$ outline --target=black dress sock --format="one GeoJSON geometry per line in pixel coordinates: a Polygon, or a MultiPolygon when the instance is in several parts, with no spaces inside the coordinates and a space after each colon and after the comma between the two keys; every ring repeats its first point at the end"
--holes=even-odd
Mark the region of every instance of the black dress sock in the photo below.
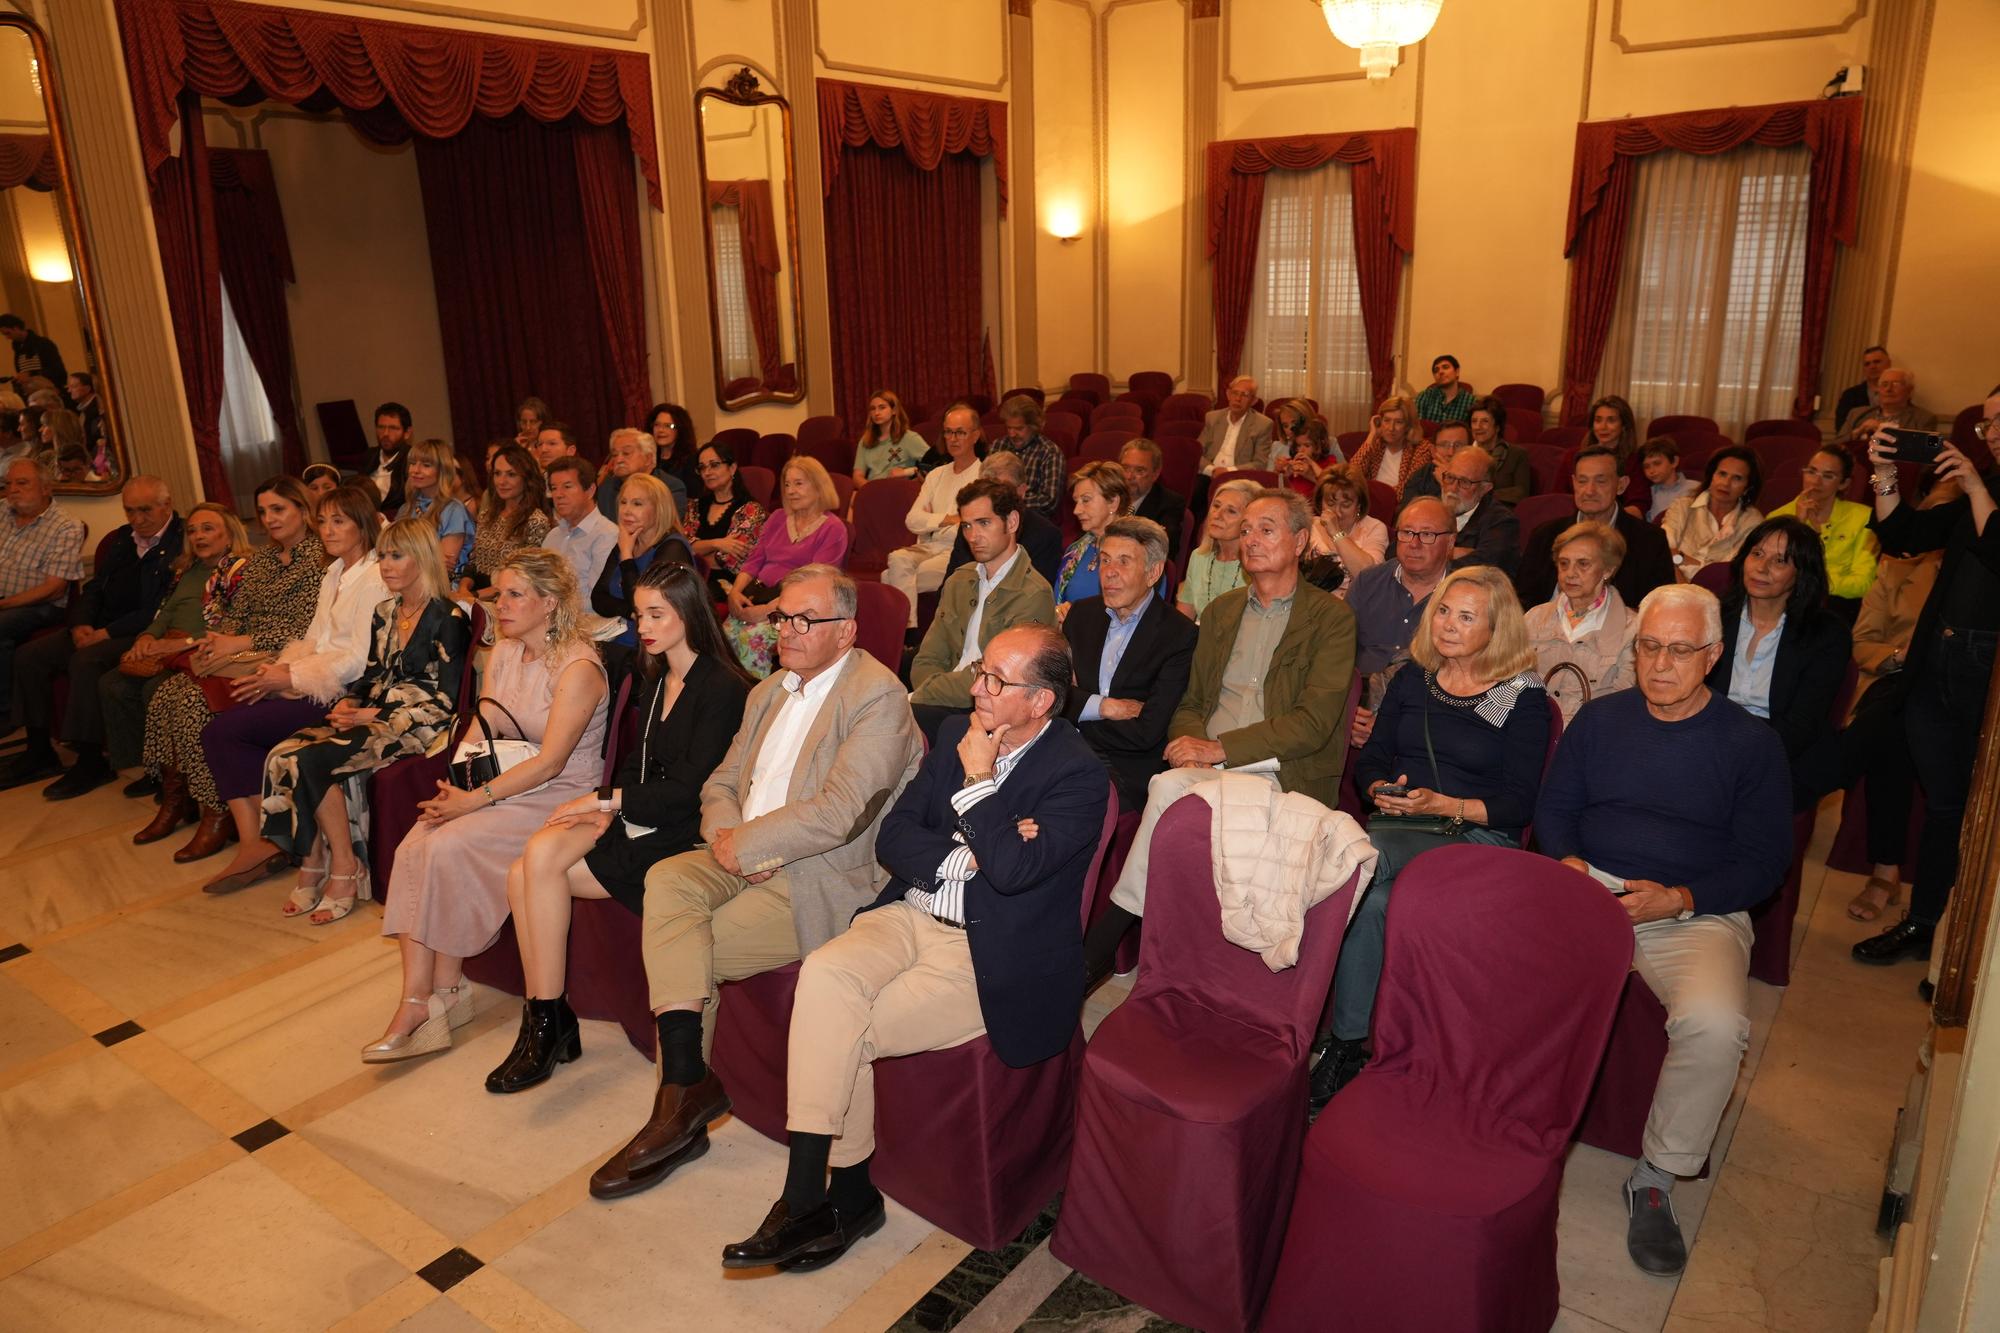
{"type": "Polygon", "coordinates": [[[879,1195],[872,1183],[869,1163],[871,1159],[864,1159],[854,1165],[832,1168],[829,1196],[837,1211],[847,1214],[862,1212],[873,1206],[879,1195]]]}
{"type": "Polygon", "coordinates": [[[789,1135],[789,1161],[782,1199],[794,1220],[824,1203],[827,1198],[826,1177],[831,1145],[831,1135],[792,1131],[789,1135]]]}
{"type": "Polygon", "coordinates": [[[1084,950],[1086,978],[1091,984],[1109,974],[1114,966],[1116,953],[1126,934],[1140,918],[1115,904],[1110,904],[1085,935],[1084,950]]]}
{"type": "Polygon", "coordinates": [[[706,1069],[702,1056],[702,1029],[700,1012],[671,1010],[656,1015],[656,1028],[659,1042],[661,1082],[691,1087],[705,1077],[706,1069]]]}

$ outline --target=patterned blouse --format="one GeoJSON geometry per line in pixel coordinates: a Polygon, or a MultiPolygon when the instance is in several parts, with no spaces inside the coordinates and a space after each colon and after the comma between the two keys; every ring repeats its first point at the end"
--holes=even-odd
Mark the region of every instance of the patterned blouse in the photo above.
{"type": "Polygon", "coordinates": [[[294,640],[304,638],[315,614],[327,557],[318,537],[309,533],[293,548],[289,562],[280,559],[277,546],[263,546],[252,555],[228,601],[227,612],[209,623],[217,634],[249,634],[255,650],[276,653],[294,640]]]}
{"type": "Polygon", "coordinates": [[[471,624],[466,612],[449,599],[435,598],[428,603],[404,645],[396,644],[400,598],[391,598],[377,607],[373,615],[371,648],[366,669],[344,692],[360,706],[383,710],[371,730],[389,733],[375,739],[385,752],[426,753],[447,734],[454,720],[466,655],[471,649],[471,624]]]}
{"type": "Polygon", "coordinates": [[[490,577],[513,551],[519,548],[541,545],[552,526],[548,517],[538,509],[529,512],[510,538],[505,531],[506,523],[500,515],[484,516],[477,527],[470,549],[469,570],[490,577]]]}
{"type": "MultiPolygon", "coordinates": [[[[767,517],[762,505],[751,499],[733,500],[717,522],[711,523],[706,519],[713,498],[705,493],[688,501],[684,527],[697,540],[733,539],[742,541],[752,547],[756,545],[767,517]]],[[[711,569],[727,572],[732,576],[740,569],[741,560],[729,558],[719,552],[712,552],[706,559],[711,569]]]]}

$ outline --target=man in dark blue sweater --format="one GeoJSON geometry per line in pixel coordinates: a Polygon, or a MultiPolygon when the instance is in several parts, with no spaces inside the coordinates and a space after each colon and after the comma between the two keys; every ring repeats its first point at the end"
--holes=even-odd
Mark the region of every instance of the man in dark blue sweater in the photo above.
{"type": "Polygon", "coordinates": [[[1792,855],[1789,769],[1782,746],[1769,726],[1703,684],[1723,649],[1719,603],[1699,586],[1675,583],[1648,593],[1641,606],[1635,648],[1638,689],[1606,695],[1585,706],[1564,734],[1536,804],[1535,833],[1542,851],[1614,885],[1636,929],[1635,967],[1668,1010],[1669,1045],[1644,1134],[1644,1156],[1624,1187],[1628,1210],[1628,1253],[1644,1271],[1670,1276],[1683,1269],[1687,1252],[1670,1202],[1674,1178],[1699,1173],[1735,1082],[1750,1028],[1746,1008],[1752,908],[1778,890],[1792,855]]]}

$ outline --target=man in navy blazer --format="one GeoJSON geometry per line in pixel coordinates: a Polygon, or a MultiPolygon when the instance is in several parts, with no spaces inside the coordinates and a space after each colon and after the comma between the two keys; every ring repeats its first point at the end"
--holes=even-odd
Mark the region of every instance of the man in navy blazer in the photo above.
{"type": "Polygon", "coordinates": [[[1073,602],[1062,626],[1074,657],[1077,683],[1065,711],[1111,774],[1123,812],[1143,810],[1150,778],[1165,768],[1164,752],[1169,726],[1188,685],[1197,638],[1196,626],[1156,593],[1168,556],[1165,529],[1147,518],[1128,517],[1112,520],[1101,537],[1099,563],[1101,595],[1073,602]]]}
{"type": "Polygon", "coordinates": [[[1061,713],[1073,670],[1067,642],[1052,626],[1023,624],[993,638],[976,668],[972,713],[945,720],[935,746],[884,821],[876,841],[877,858],[893,875],[887,890],[842,933],[808,955],[800,972],[788,1051],[789,1162],[784,1191],[754,1236],[723,1248],[723,1267],[822,1268],[883,1224],[883,1200],[868,1178],[874,1127],[872,1060],[953,1046],[984,1033],[1003,1062],[1019,1068],[1062,1054],[1072,1042],[1083,997],[1081,898],[1102,828],[1110,788],[1099,760],[1061,713]]]}

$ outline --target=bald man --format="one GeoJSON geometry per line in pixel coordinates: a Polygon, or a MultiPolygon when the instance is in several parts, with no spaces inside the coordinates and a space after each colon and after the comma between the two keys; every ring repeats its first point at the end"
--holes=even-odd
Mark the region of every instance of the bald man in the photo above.
{"type": "Polygon", "coordinates": [[[151,619],[177,578],[173,567],[182,549],[183,527],[164,479],[141,474],[126,482],[120,498],[128,523],[114,530],[102,544],[96,570],[71,607],[65,631],[30,640],[15,650],[13,714],[27,730],[27,748],[0,769],[0,789],[61,776],[43,792],[51,800],[69,799],[110,781],[116,774],[106,762],[98,684],[151,619]],[[77,753],[77,762],[65,773],[51,742],[55,679],[67,673],[69,688],[62,724],[63,739],[77,753]]]}

